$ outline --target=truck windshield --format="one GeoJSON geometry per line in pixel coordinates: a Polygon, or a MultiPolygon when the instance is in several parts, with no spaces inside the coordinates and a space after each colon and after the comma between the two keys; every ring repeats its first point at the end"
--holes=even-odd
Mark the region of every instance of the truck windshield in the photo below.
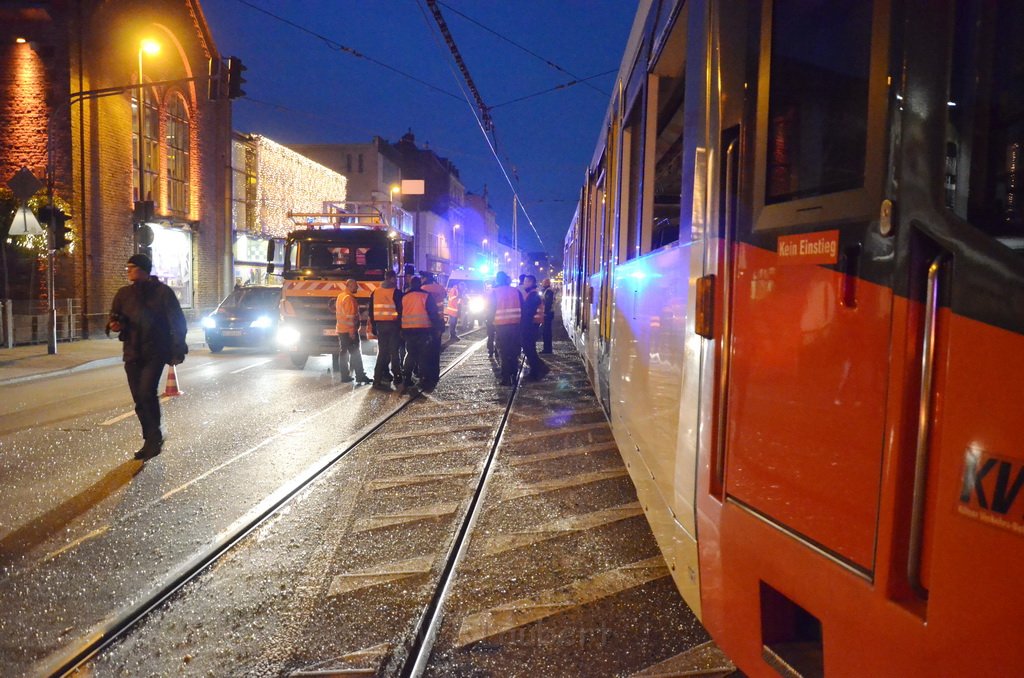
{"type": "Polygon", "coordinates": [[[386,237],[380,243],[365,239],[358,242],[330,240],[299,240],[292,243],[292,247],[296,248],[290,272],[293,275],[317,275],[342,278],[371,279],[383,279],[384,272],[389,264],[389,248],[386,237]]]}

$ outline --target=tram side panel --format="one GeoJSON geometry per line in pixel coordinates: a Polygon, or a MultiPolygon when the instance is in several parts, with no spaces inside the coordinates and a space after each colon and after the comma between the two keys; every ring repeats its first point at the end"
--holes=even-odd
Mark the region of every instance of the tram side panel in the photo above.
{"type": "Polygon", "coordinates": [[[611,424],[619,448],[625,460],[647,518],[680,592],[690,607],[699,615],[700,605],[694,502],[695,457],[692,430],[680,430],[683,403],[684,375],[687,370],[687,339],[689,294],[689,247],[674,245],[617,266],[610,370],[611,424]]]}

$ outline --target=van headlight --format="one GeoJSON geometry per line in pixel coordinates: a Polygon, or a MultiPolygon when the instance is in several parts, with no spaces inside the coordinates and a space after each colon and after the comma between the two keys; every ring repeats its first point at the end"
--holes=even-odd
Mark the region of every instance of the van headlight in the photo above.
{"type": "Polygon", "coordinates": [[[279,345],[287,347],[297,345],[301,338],[301,333],[295,328],[287,326],[279,327],[279,329],[277,333],[276,340],[279,345]]]}
{"type": "Polygon", "coordinates": [[[253,328],[264,329],[268,328],[272,326],[272,321],[270,317],[266,316],[260,316],[252,321],[250,325],[253,328]]]}
{"type": "Polygon", "coordinates": [[[216,321],[213,316],[207,316],[202,318],[201,322],[201,326],[206,329],[216,329],[216,321]]]}
{"type": "Polygon", "coordinates": [[[468,305],[469,311],[474,314],[482,313],[485,309],[486,303],[483,297],[477,296],[469,297],[468,305]]]}

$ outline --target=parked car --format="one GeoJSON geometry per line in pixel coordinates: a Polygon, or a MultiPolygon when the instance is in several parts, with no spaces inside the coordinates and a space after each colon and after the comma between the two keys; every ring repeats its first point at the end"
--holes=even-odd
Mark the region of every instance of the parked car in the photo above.
{"type": "Polygon", "coordinates": [[[215,311],[202,319],[206,342],[211,352],[218,353],[226,346],[276,348],[275,341],[279,317],[280,287],[258,286],[237,287],[220,303],[215,311]]]}

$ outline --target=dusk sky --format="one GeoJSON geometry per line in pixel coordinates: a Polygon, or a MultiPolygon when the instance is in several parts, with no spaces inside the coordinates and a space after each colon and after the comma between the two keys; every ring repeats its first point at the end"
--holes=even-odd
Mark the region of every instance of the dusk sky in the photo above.
{"type": "MultiPolygon", "coordinates": [[[[411,129],[420,148],[426,146],[455,164],[468,191],[480,194],[486,184],[503,235],[512,236],[512,193],[461,91],[470,96],[424,0],[200,0],[220,54],[239,56],[247,68],[244,98],[234,101],[234,128],[240,132],[261,134],[281,143],[367,143],[375,134],[393,143],[411,129]],[[358,58],[341,47],[366,55],[358,58]]],[[[611,89],[636,9],[636,0],[443,0],[439,6],[485,104],[492,108],[498,154],[512,178],[543,241],[542,247],[520,211],[518,234],[521,249],[543,249],[558,258],[608,104],[611,89]],[[513,101],[586,77],[585,82],[520,101],[513,101]],[[547,65],[539,56],[564,70],[547,65]],[[536,57],[506,40],[532,51],[536,57]]]]}

